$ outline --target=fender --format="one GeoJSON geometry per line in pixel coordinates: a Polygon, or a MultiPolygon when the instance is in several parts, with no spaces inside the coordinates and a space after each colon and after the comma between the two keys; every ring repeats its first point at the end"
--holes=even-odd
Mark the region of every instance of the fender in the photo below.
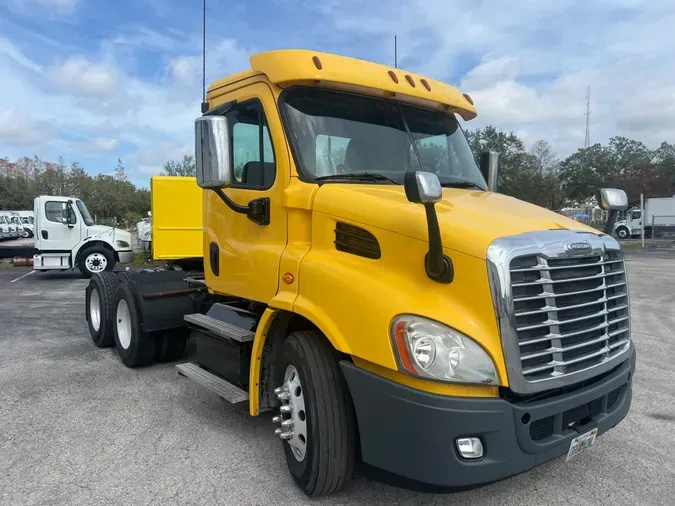
{"type": "Polygon", "coordinates": [[[258,324],[252,347],[249,378],[249,411],[251,416],[258,416],[259,412],[260,404],[259,400],[260,396],[260,380],[262,356],[267,335],[272,325],[280,311],[268,307],[264,312],[262,317],[258,324]]]}

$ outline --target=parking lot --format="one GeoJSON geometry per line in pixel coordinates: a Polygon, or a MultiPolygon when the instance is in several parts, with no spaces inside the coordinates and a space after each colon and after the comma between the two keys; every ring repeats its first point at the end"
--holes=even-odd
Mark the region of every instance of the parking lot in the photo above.
{"type": "MultiPolygon", "coordinates": [[[[543,504],[672,504],[675,491],[675,257],[671,252],[627,252],[633,323],[632,335],[639,355],[631,412],[621,424],[598,440],[591,451],[568,463],[562,458],[515,477],[472,491],[430,494],[398,488],[360,474],[340,495],[311,502],[299,491],[288,474],[280,441],[274,437],[270,414],[251,419],[243,407],[233,407],[206,390],[175,373],[174,364],[162,364],[136,370],[124,368],[113,349],[98,350],[90,340],[84,313],[84,292],[87,282],[75,272],[29,274],[29,269],[14,268],[0,269],[0,505],[54,504],[127,504],[131,505],[212,504],[462,504],[536,505],[543,504]]],[[[399,437],[424,437],[416,427],[399,437]]]]}

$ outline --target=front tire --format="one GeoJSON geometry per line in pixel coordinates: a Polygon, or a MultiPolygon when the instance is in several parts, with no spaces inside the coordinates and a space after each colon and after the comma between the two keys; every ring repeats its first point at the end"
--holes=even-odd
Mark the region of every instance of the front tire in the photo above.
{"type": "Polygon", "coordinates": [[[94,273],[108,271],[112,271],[115,264],[115,258],[113,253],[108,249],[98,246],[95,246],[88,248],[79,255],[78,267],[84,277],[90,278],[94,273]]]}
{"type": "Polygon", "coordinates": [[[86,317],[91,337],[95,345],[100,348],[107,347],[114,345],[114,332],[113,327],[115,322],[114,305],[114,300],[115,294],[118,284],[118,279],[113,273],[107,272],[102,272],[93,275],[85,291],[86,303],[86,317]]]}
{"type": "Polygon", "coordinates": [[[630,230],[624,227],[621,227],[617,229],[616,233],[619,239],[620,239],[624,240],[629,238],[630,236],[630,230]]]}
{"type": "Polygon", "coordinates": [[[282,422],[282,431],[290,431],[291,437],[281,435],[289,470],[295,482],[308,496],[319,496],[331,494],[341,489],[353,477],[357,445],[356,422],[352,401],[332,348],[321,333],[316,331],[299,331],[289,335],[283,344],[278,381],[289,397],[288,405],[297,409],[289,414],[282,410],[281,418],[288,417],[282,422]],[[288,419],[293,420],[292,426],[288,423],[288,419]]]}
{"type": "Polygon", "coordinates": [[[115,311],[114,330],[115,345],[121,360],[127,367],[132,368],[147,365],[153,362],[155,354],[155,342],[152,336],[143,332],[138,311],[131,288],[125,283],[120,283],[116,291],[114,302],[115,311]]]}

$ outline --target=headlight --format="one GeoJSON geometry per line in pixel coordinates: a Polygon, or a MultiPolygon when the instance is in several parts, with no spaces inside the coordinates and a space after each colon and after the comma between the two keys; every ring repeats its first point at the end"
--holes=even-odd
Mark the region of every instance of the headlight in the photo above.
{"type": "Polygon", "coordinates": [[[129,243],[125,241],[119,240],[117,240],[116,243],[118,247],[129,247],[129,243]]]}
{"type": "Polygon", "coordinates": [[[404,371],[419,377],[449,382],[479,384],[498,385],[499,383],[494,363],[483,348],[472,339],[453,329],[440,323],[423,317],[411,315],[401,315],[392,321],[391,336],[398,357],[400,366],[404,371]]]}

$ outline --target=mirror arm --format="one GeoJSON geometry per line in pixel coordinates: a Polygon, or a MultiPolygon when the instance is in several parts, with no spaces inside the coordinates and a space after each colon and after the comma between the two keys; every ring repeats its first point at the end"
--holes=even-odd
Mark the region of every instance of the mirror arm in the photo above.
{"type": "Polygon", "coordinates": [[[240,214],[247,214],[249,210],[249,206],[240,205],[231,200],[220,188],[214,188],[213,190],[220,198],[231,210],[240,214]]]}
{"type": "Polygon", "coordinates": [[[260,225],[268,225],[270,222],[270,200],[268,197],[251,200],[248,205],[240,205],[232,200],[219,188],[214,188],[212,189],[229,208],[233,211],[240,214],[246,214],[250,220],[260,225]]]}
{"type": "Polygon", "coordinates": [[[610,235],[612,234],[614,225],[618,214],[618,210],[609,210],[608,213],[608,218],[603,231],[605,234],[610,235]]]}
{"type": "Polygon", "coordinates": [[[429,251],[425,256],[425,266],[426,272],[429,278],[438,282],[447,284],[452,282],[454,277],[454,268],[451,259],[443,253],[442,241],[440,231],[437,214],[435,208],[434,203],[424,203],[427,218],[429,245],[429,251]]]}

